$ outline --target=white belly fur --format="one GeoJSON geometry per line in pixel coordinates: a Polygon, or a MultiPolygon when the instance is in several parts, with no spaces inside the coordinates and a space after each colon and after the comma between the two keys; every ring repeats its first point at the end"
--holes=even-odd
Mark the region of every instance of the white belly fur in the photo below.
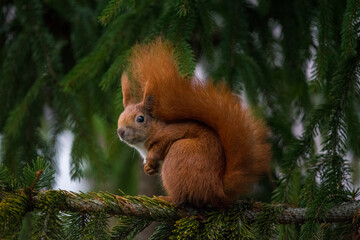
{"type": "Polygon", "coordinates": [[[147,149],[145,148],[144,143],[137,143],[139,144],[130,145],[133,147],[137,150],[143,159],[143,163],[146,164],[146,157],[148,153],[147,149]]]}

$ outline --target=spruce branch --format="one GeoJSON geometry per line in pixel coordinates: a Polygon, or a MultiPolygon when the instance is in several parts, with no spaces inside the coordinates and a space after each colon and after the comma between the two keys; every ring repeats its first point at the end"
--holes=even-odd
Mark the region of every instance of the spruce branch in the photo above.
{"type": "Polygon", "coordinates": [[[99,18],[98,18],[102,25],[106,26],[117,16],[120,11],[128,5],[132,5],[132,1],[120,0],[111,0],[102,12],[99,18]]]}
{"type": "Polygon", "coordinates": [[[44,169],[41,169],[36,172],[36,176],[34,181],[30,188],[32,190],[34,190],[40,179],[40,178],[44,171],[42,170],[44,169]]]}
{"type": "MultiPolygon", "coordinates": [[[[64,233],[62,229],[62,219],[59,215],[77,214],[89,216],[89,220],[85,227],[79,225],[73,234],[78,235],[83,233],[87,236],[100,235],[105,239],[109,238],[110,234],[106,224],[108,216],[117,216],[127,221],[120,221],[111,234],[115,237],[121,238],[130,235],[134,236],[141,231],[153,221],[159,222],[163,225],[167,223],[171,224],[176,228],[171,231],[176,236],[204,236],[208,234],[216,236],[228,236],[233,232],[223,232],[223,228],[227,231],[236,231],[235,235],[250,239],[254,238],[252,226],[263,232],[264,224],[273,223],[267,231],[271,234],[276,234],[276,225],[281,224],[303,224],[308,221],[323,223],[340,222],[353,225],[357,223],[360,210],[360,201],[347,202],[331,208],[325,218],[308,219],[307,208],[299,208],[283,204],[268,204],[259,202],[239,201],[227,210],[208,208],[197,209],[191,208],[177,208],[157,197],[152,198],[144,196],[120,196],[104,192],[76,193],[60,190],[53,190],[33,192],[32,198],[26,197],[25,192],[13,193],[7,193],[1,189],[0,194],[22,196],[24,209],[17,216],[21,218],[28,212],[34,211],[41,213],[37,219],[38,223],[33,232],[34,237],[52,233],[54,238],[61,239],[64,233]],[[188,228],[187,232],[182,231],[188,228]]],[[[5,209],[5,218],[1,219],[4,224],[9,216],[13,216],[11,211],[5,209]]],[[[6,204],[10,198],[6,197],[2,204],[6,204]]],[[[156,234],[164,235],[164,230],[156,234]]],[[[7,231],[11,234],[12,228],[7,231]]]]}
{"type": "MultiPolygon", "coordinates": [[[[58,207],[61,211],[70,212],[87,213],[104,212],[109,215],[122,216],[122,215],[147,219],[155,221],[175,221],[181,218],[193,216],[197,216],[204,219],[206,218],[206,210],[202,209],[184,208],[175,208],[167,202],[156,197],[152,198],[144,196],[120,196],[107,193],[75,193],[62,190],[51,190],[39,192],[33,198],[33,206],[37,207],[45,195],[56,194],[64,200],[58,202],[58,207]]],[[[284,204],[266,204],[258,202],[254,203],[250,203],[245,201],[241,201],[233,205],[229,211],[243,211],[247,222],[254,222],[266,205],[266,209],[272,208],[276,209],[283,208],[282,212],[278,213],[278,220],[279,224],[301,224],[307,221],[307,208],[300,208],[294,207],[284,204]],[[246,204],[246,208],[242,207],[246,204]]],[[[351,222],[356,214],[360,213],[360,201],[355,201],[351,202],[347,202],[331,208],[326,217],[318,221],[331,222],[351,222]]]]}
{"type": "Polygon", "coordinates": [[[53,62],[50,55],[51,55],[50,51],[49,50],[49,45],[50,44],[46,43],[45,36],[36,28],[34,31],[37,38],[39,42],[41,49],[42,50],[46,65],[47,65],[48,71],[53,80],[57,82],[59,81],[59,79],[54,69],[53,62]]]}

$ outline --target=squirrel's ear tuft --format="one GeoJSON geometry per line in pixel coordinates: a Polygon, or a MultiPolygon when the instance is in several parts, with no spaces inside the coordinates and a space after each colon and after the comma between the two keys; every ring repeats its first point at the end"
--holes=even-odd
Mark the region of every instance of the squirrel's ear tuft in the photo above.
{"type": "Polygon", "coordinates": [[[152,95],[148,95],[147,97],[146,95],[144,102],[143,101],[144,107],[144,108],[151,116],[151,113],[153,109],[155,103],[154,98],[152,95]]]}
{"type": "Polygon", "coordinates": [[[122,91],[123,97],[123,103],[124,107],[125,107],[131,103],[131,93],[130,86],[127,74],[125,71],[122,75],[121,80],[122,91]]]}

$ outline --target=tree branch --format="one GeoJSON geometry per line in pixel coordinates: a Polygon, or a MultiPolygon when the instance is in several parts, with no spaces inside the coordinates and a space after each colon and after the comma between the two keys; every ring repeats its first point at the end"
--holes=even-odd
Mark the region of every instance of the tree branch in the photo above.
{"type": "MultiPolygon", "coordinates": [[[[120,196],[107,193],[91,193],[87,194],[81,193],[80,194],[59,190],[60,191],[51,190],[44,192],[39,192],[38,195],[33,197],[33,207],[41,206],[40,202],[43,196],[47,194],[51,191],[61,195],[64,200],[58,207],[61,211],[72,212],[90,213],[102,211],[110,215],[123,215],[143,218],[155,221],[174,221],[182,217],[198,215],[201,218],[206,218],[206,212],[210,209],[179,208],[175,208],[165,201],[157,197],[151,198],[144,196],[120,196]]],[[[263,209],[263,206],[280,207],[284,209],[278,216],[278,222],[281,224],[301,224],[307,221],[306,212],[307,208],[299,208],[281,204],[274,204],[270,205],[258,202],[253,203],[245,201],[240,201],[233,205],[229,211],[242,211],[248,222],[254,222],[263,209]]],[[[341,204],[331,209],[325,217],[319,220],[321,222],[340,222],[353,221],[360,217],[360,201],[354,201],[341,204]]]]}

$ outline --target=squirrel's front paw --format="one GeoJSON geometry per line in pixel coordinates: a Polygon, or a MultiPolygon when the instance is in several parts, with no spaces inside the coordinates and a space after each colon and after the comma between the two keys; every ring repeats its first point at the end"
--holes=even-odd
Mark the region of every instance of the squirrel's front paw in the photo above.
{"type": "Polygon", "coordinates": [[[144,167],[144,172],[149,175],[152,175],[157,173],[157,169],[156,169],[152,167],[148,164],[145,164],[144,167]]]}

